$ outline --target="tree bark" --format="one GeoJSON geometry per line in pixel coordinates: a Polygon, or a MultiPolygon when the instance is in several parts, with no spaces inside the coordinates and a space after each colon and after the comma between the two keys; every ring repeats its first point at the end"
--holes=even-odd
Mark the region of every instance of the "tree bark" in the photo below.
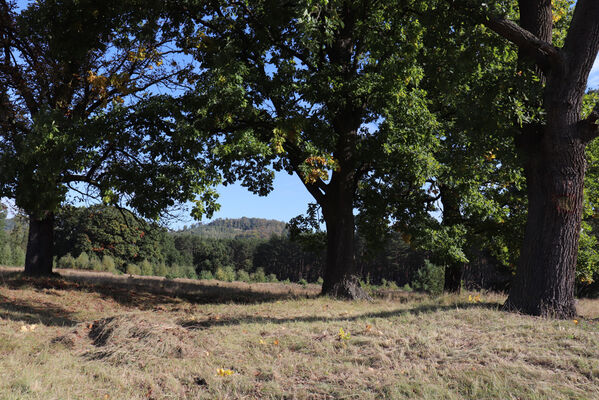
{"type": "Polygon", "coordinates": [[[370,299],[369,295],[361,287],[358,281],[354,253],[354,231],[355,227],[353,211],[353,201],[354,193],[353,184],[345,174],[335,174],[328,188],[326,202],[322,207],[327,231],[327,249],[326,262],[322,288],[322,294],[338,298],[361,299],[370,299]]]}
{"type": "Polygon", "coordinates": [[[574,281],[582,214],[584,175],[586,166],[585,145],[598,135],[595,121],[581,120],[581,107],[590,71],[599,51],[599,2],[595,0],[578,0],[563,48],[559,49],[553,48],[551,35],[552,19],[551,0],[520,0],[520,26],[496,24],[497,19],[492,17],[486,22],[487,26],[518,45],[522,56],[530,57],[535,61],[540,81],[546,84],[543,90],[543,106],[546,112],[546,122],[544,126],[533,127],[532,132],[524,132],[520,142],[524,145],[521,149],[524,156],[528,195],[528,216],[520,261],[505,307],[529,314],[560,318],[572,318],[576,313],[574,295],[574,281]]]}
{"type": "Polygon", "coordinates": [[[586,165],[585,146],[580,130],[580,109],[583,91],[567,83],[567,78],[555,71],[549,75],[545,95],[545,108],[547,112],[547,123],[536,132],[528,133],[532,138],[527,141],[525,170],[528,196],[528,216],[519,265],[505,307],[529,314],[558,318],[571,318],[576,315],[574,295],[574,282],[582,215],[584,179],[586,165]]]}
{"type": "Polygon", "coordinates": [[[50,213],[43,218],[39,219],[30,216],[29,230],[25,266],[25,274],[31,276],[45,276],[52,275],[54,248],[54,215],[50,213]]]}

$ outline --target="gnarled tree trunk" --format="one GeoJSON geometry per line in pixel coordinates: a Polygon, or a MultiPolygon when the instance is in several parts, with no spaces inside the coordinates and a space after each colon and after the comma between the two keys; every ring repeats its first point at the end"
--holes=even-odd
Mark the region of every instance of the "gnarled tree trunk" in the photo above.
{"type": "Polygon", "coordinates": [[[560,318],[570,318],[576,314],[574,300],[574,281],[582,213],[584,176],[586,165],[584,149],[588,141],[598,136],[599,130],[596,124],[599,117],[596,112],[584,121],[581,116],[582,101],[590,71],[599,51],[599,2],[595,0],[578,0],[563,49],[553,47],[551,38],[552,18],[551,0],[520,0],[520,26],[502,18],[490,16],[485,23],[493,30],[518,45],[522,56],[526,56],[535,61],[540,80],[545,83],[543,105],[546,112],[546,124],[523,139],[528,145],[523,150],[528,191],[528,217],[519,265],[505,307],[530,314],[560,318]]]}
{"type": "Polygon", "coordinates": [[[34,217],[30,217],[29,230],[25,266],[25,274],[31,276],[39,276],[52,275],[54,248],[54,215],[51,213],[40,219],[34,217]]]}

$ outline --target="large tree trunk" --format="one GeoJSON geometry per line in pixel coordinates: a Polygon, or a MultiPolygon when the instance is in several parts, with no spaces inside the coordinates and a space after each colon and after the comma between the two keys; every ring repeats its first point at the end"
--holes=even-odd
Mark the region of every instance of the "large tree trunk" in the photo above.
{"type": "Polygon", "coordinates": [[[354,239],[353,190],[353,185],[348,180],[336,175],[331,182],[329,191],[326,197],[326,203],[323,207],[323,213],[325,220],[327,232],[327,252],[325,269],[322,288],[322,294],[328,295],[339,298],[360,299],[369,299],[368,294],[361,288],[356,275],[356,267],[354,255],[354,239]]]}
{"type": "MultiPolygon", "coordinates": [[[[596,125],[591,128],[581,118],[582,100],[590,71],[599,50],[599,3],[595,0],[578,0],[564,47],[557,53],[548,47],[549,54],[537,51],[535,58],[548,74],[539,73],[546,83],[543,102],[546,113],[546,125],[526,134],[524,141],[525,167],[528,195],[528,217],[519,265],[505,307],[530,314],[558,318],[570,318],[576,315],[574,295],[574,283],[582,214],[584,179],[586,165],[585,150],[586,142],[597,135],[596,125]]],[[[551,44],[551,0],[526,1],[520,0],[521,25],[545,42],[551,44]]],[[[538,43],[534,43],[528,49],[535,49],[538,43]]]]}
{"type": "Polygon", "coordinates": [[[548,113],[547,125],[537,134],[535,139],[527,149],[527,159],[525,167],[528,195],[528,215],[524,240],[517,272],[506,303],[506,308],[530,314],[558,318],[572,318],[576,313],[574,295],[574,281],[582,214],[584,178],[586,162],[583,142],[577,129],[579,118],[575,100],[560,90],[548,90],[552,98],[548,98],[546,106],[548,113]]]}
{"type": "Polygon", "coordinates": [[[25,274],[31,276],[39,276],[52,275],[52,271],[54,250],[54,214],[49,214],[41,219],[30,217],[29,230],[25,266],[25,274]]]}

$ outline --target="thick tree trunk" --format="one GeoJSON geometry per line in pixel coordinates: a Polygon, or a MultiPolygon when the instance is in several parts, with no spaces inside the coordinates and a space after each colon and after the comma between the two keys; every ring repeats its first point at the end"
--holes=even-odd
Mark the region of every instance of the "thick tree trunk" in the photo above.
{"type": "Polygon", "coordinates": [[[354,255],[354,239],[353,188],[343,184],[343,180],[336,176],[331,183],[330,190],[327,194],[327,203],[323,207],[323,214],[325,218],[327,233],[327,252],[325,269],[321,294],[339,298],[360,299],[369,299],[368,294],[361,288],[356,275],[356,267],[354,255]]]}
{"type": "Polygon", "coordinates": [[[41,219],[30,217],[29,232],[27,247],[25,266],[25,274],[31,276],[39,276],[52,275],[52,271],[54,250],[54,215],[50,214],[41,219]]]}
{"type": "Polygon", "coordinates": [[[452,293],[461,293],[461,284],[463,272],[463,263],[453,263],[445,266],[444,287],[444,291],[452,293]]]}
{"type": "Polygon", "coordinates": [[[584,175],[586,166],[585,146],[577,129],[579,118],[577,99],[563,87],[560,91],[559,79],[553,77],[548,84],[546,104],[547,114],[547,125],[540,129],[526,148],[527,160],[525,166],[528,195],[528,216],[519,265],[505,307],[529,314],[558,318],[571,318],[576,315],[574,295],[574,282],[582,215],[584,175]]]}
{"type": "Polygon", "coordinates": [[[535,61],[540,82],[545,82],[543,104],[546,114],[546,125],[531,135],[524,133],[522,153],[526,156],[525,170],[528,190],[528,216],[521,256],[515,279],[505,307],[531,314],[563,318],[570,318],[575,315],[574,282],[582,213],[584,176],[586,165],[584,149],[587,142],[598,136],[595,116],[592,120],[581,121],[582,101],[590,72],[599,51],[599,0],[578,0],[563,47],[559,49],[552,47],[552,2],[548,0],[519,0],[520,12],[520,27],[494,18],[487,19],[486,25],[519,46],[522,64],[524,55],[535,61]]]}
{"type": "MultiPolygon", "coordinates": [[[[560,318],[572,318],[576,313],[574,294],[574,281],[582,212],[584,176],[586,163],[583,145],[575,128],[579,119],[581,93],[571,86],[563,84],[562,71],[553,71],[545,90],[544,106],[547,112],[547,125],[527,132],[523,132],[526,163],[524,168],[527,181],[528,201],[528,212],[526,228],[517,272],[504,308],[535,315],[560,318]]],[[[519,0],[521,25],[546,43],[551,43],[553,22],[552,17],[551,0],[541,0],[534,2],[519,0]]],[[[542,82],[546,82],[546,76],[537,65],[536,71],[542,82]]],[[[520,58],[521,64],[524,58],[521,53],[520,58]]]]}

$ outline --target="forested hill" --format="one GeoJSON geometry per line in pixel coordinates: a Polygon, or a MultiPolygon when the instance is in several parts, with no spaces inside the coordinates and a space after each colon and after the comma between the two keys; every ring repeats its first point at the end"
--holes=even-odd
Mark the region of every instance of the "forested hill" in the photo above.
{"type": "Polygon", "coordinates": [[[251,218],[244,217],[237,219],[217,219],[207,224],[198,223],[177,232],[196,234],[203,237],[220,239],[223,238],[244,238],[248,237],[263,238],[268,238],[274,235],[281,235],[285,230],[286,223],[281,221],[257,218],[251,218]]]}

